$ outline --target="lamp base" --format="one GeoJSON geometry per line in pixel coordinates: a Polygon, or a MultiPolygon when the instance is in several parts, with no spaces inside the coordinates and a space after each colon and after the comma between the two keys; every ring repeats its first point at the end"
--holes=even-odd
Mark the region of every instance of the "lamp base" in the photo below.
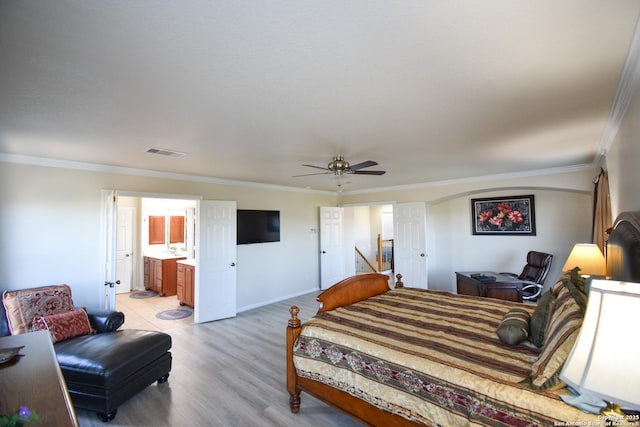
{"type": "Polygon", "coordinates": [[[627,415],[621,410],[621,405],[609,401],[605,401],[607,406],[601,410],[600,414],[610,419],[623,418],[627,415]]]}

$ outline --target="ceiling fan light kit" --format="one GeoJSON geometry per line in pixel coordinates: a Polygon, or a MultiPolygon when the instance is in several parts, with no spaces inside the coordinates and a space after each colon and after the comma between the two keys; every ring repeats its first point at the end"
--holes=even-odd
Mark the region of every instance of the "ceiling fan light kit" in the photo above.
{"type": "Polygon", "coordinates": [[[327,168],[308,164],[303,164],[303,166],[325,170],[325,172],[319,173],[299,175],[293,176],[296,177],[325,174],[332,174],[337,176],[341,176],[345,174],[379,175],[383,175],[387,171],[362,171],[361,169],[377,165],[378,163],[370,160],[353,165],[346,161],[342,155],[334,156],[332,161],[328,163],[327,168]]]}
{"type": "Polygon", "coordinates": [[[333,161],[328,164],[327,169],[332,172],[336,175],[342,175],[346,171],[350,170],[350,166],[349,162],[345,161],[343,156],[333,156],[333,161]]]}

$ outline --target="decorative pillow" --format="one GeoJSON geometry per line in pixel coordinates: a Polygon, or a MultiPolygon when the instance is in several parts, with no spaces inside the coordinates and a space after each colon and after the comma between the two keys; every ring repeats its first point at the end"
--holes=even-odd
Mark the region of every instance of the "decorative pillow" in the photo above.
{"type": "Polygon", "coordinates": [[[544,333],[556,298],[553,291],[550,290],[543,293],[539,300],[530,320],[530,330],[529,341],[539,348],[544,345],[544,333]]]}
{"type": "Polygon", "coordinates": [[[12,291],[5,291],[3,294],[3,301],[11,334],[15,335],[32,331],[35,318],[74,310],[73,300],[71,294],[71,289],[67,284],[51,286],[12,291]]]}
{"type": "Polygon", "coordinates": [[[579,274],[579,268],[575,268],[567,273],[571,274],[570,275],[570,280],[563,283],[568,290],[577,303],[582,309],[584,313],[586,310],[588,299],[587,295],[588,293],[585,279],[579,274]]]}
{"type": "Polygon", "coordinates": [[[584,311],[576,301],[567,287],[563,287],[558,293],[545,333],[543,349],[538,358],[533,364],[530,377],[532,388],[539,390],[550,390],[564,385],[559,376],[561,369],[577,338],[583,319],[584,311]]]}
{"type": "Polygon", "coordinates": [[[526,340],[529,335],[529,327],[530,315],[525,309],[513,308],[505,314],[496,332],[502,342],[509,345],[516,345],[526,340]]]}
{"type": "MultiPolygon", "coordinates": [[[[574,298],[578,298],[578,292],[586,297],[587,291],[586,293],[585,279],[579,274],[580,268],[576,267],[571,270],[564,271],[555,284],[550,288],[556,296],[563,287],[569,287],[573,294],[574,298]]],[[[586,302],[585,305],[586,308],[586,302]]]]}
{"type": "Polygon", "coordinates": [[[37,329],[48,330],[51,335],[53,344],[76,336],[85,335],[93,333],[86,311],[83,308],[71,311],[45,316],[40,316],[35,319],[34,326],[37,329]]]}

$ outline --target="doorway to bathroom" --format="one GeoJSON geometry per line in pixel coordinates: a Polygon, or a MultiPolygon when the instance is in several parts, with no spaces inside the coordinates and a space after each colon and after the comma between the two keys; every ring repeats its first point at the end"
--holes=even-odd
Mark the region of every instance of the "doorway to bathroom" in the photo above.
{"type": "Polygon", "coordinates": [[[102,190],[102,240],[105,290],[100,299],[107,309],[116,308],[116,284],[122,281],[117,278],[116,255],[118,244],[118,206],[133,205],[138,213],[134,218],[132,229],[133,241],[130,255],[132,261],[130,290],[139,292],[153,290],[163,298],[176,296],[172,283],[177,283],[177,261],[188,262],[192,275],[189,283],[193,288],[193,321],[199,323],[231,317],[236,315],[236,201],[203,200],[197,197],[128,192],[117,193],[113,190],[102,190]],[[165,260],[169,260],[170,267],[164,269],[165,260]],[[177,217],[183,217],[178,221],[173,221],[177,217]],[[172,285],[165,288],[164,283],[172,285]],[[148,269],[144,269],[147,260],[148,269]],[[174,226],[181,231],[176,232],[174,226]],[[175,238],[183,235],[183,239],[175,238]]]}
{"type": "Polygon", "coordinates": [[[117,209],[116,242],[116,307],[125,313],[126,324],[133,328],[165,330],[187,323],[193,323],[193,312],[195,304],[193,297],[193,277],[195,273],[195,215],[197,200],[153,197],[119,196],[117,209]],[[188,282],[191,287],[188,302],[185,297],[184,282],[182,263],[189,261],[189,273],[193,275],[188,282]],[[165,268],[164,272],[149,270],[165,268]]]}

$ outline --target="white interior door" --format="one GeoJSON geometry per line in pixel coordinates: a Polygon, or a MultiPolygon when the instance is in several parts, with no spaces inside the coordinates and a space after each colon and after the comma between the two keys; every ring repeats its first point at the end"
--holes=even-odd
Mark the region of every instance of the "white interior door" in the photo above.
{"type": "Polygon", "coordinates": [[[236,284],[236,252],[236,202],[230,201],[217,201],[201,200],[198,204],[198,210],[196,214],[196,260],[195,295],[194,322],[199,323],[206,322],[235,316],[237,307],[236,284]]]}
{"type": "Polygon", "coordinates": [[[196,212],[195,208],[188,207],[184,210],[186,210],[186,215],[185,226],[187,231],[186,234],[186,244],[187,258],[195,258],[195,222],[196,212]]]}
{"type": "Polygon", "coordinates": [[[116,289],[116,293],[126,293],[131,291],[132,287],[133,258],[133,234],[135,211],[135,207],[118,207],[117,211],[118,213],[116,229],[116,276],[117,280],[115,285],[116,289]]]}
{"type": "Polygon", "coordinates": [[[320,258],[321,280],[321,289],[326,289],[345,278],[345,262],[344,239],[344,215],[343,208],[337,207],[320,207],[320,258]]]}
{"type": "Polygon", "coordinates": [[[101,193],[102,198],[101,215],[101,250],[104,251],[101,255],[101,259],[105,261],[102,271],[102,277],[104,285],[99,294],[99,305],[104,307],[110,310],[115,309],[115,293],[116,271],[116,258],[115,254],[116,242],[117,200],[117,193],[113,190],[103,190],[101,193]]]}
{"type": "Polygon", "coordinates": [[[417,202],[415,203],[403,203],[395,204],[393,212],[394,218],[394,272],[402,274],[405,285],[411,287],[424,288],[428,288],[427,276],[426,230],[426,211],[425,204],[417,202]]]}

